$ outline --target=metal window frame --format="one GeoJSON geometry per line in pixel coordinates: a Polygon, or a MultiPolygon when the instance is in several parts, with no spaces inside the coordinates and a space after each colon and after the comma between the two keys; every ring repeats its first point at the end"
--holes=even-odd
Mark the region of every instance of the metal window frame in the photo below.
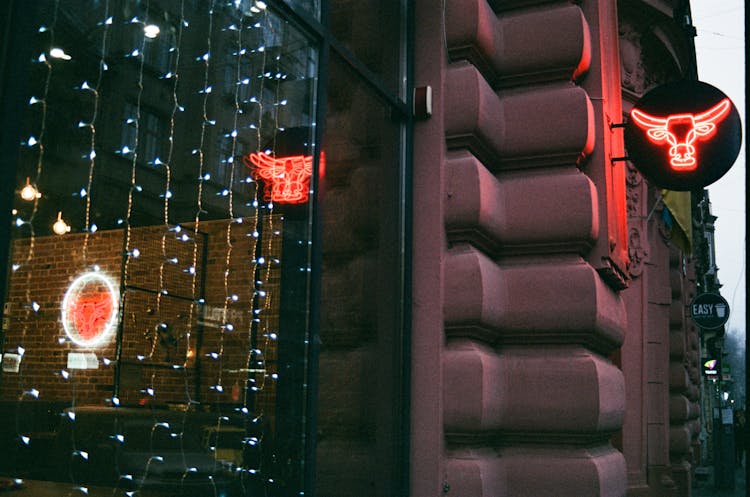
{"type": "MultiPolygon", "coordinates": [[[[398,495],[409,495],[410,416],[409,412],[411,393],[410,382],[411,302],[411,266],[412,214],[411,210],[413,157],[413,74],[414,2],[400,0],[401,16],[400,84],[397,95],[340,41],[329,31],[331,11],[330,0],[322,0],[319,19],[306,12],[294,8],[282,0],[269,0],[268,5],[307,34],[319,47],[318,80],[323,83],[328,80],[331,51],[341,58],[360,79],[392,110],[394,121],[400,122],[400,158],[399,253],[401,264],[398,279],[401,307],[397,310],[401,324],[401,345],[398,363],[402,364],[400,398],[399,406],[394,406],[401,414],[399,433],[401,437],[396,472],[399,476],[398,495]]],[[[310,301],[310,345],[307,378],[317,379],[319,350],[322,254],[320,216],[320,207],[315,195],[312,207],[312,275],[310,301]]],[[[304,487],[304,495],[315,495],[315,447],[318,381],[308,383],[304,487]]],[[[325,122],[327,99],[327,86],[321,83],[316,96],[315,143],[320,144],[325,134],[325,122]]],[[[312,187],[314,192],[319,192],[318,175],[313,173],[312,187]]],[[[315,171],[319,167],[316,156],[315,171]]]]}

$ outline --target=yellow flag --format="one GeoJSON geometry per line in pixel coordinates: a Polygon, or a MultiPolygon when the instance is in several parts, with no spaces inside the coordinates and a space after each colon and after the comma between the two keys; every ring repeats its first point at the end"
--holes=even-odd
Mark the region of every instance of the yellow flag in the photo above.
{"type": "Polygon", "coordinates": [[[690,192],[682,192],[667,190],[662,190],[663,201],[675,221],[672,227],[672,242],[688,256],[691,252],[692,230],[691,200],[691,196],[690,192]]]}

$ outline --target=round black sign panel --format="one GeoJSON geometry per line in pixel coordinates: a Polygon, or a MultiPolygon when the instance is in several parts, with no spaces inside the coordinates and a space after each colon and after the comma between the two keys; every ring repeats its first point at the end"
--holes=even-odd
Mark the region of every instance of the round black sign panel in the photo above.
{"type": "Polygon", "coordinates": [[[690,314],[696,324],[702,328],[709,329],[714,329],[719,328],[727,322],[730,310],[727,302],[721,295],[713,293],[704,293],[695,297],[690,305],[690,314]]]}
{"type": "Polygon", "coordinates": [[[631,112],[624,133],[628,157],[644,176],[658,187],[679,191],[688,191],[702,188],[718,180],[732,167],[740,150],[742,135],[740,116],[731,100],[720,90],[706,83],[692,80],[684,80],[659,86],[650,91],[640,99],[631,112]]]}

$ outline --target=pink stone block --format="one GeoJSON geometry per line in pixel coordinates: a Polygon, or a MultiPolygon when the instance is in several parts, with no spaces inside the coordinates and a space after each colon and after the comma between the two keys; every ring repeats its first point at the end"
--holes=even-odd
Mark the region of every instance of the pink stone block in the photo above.
{"type": "Polygon", "coordinates": [[[446,17],[452,21],[446,24],[446,35],[449,53],[454,60],[465,58],[478,67],[492,85],[508,86],[556,80],[575,80],[588,70],[591,60],[591,45],[589,27],[580,9],[573,5],[565,5],[542,11],[525,11],[510,13],[496,17],[485,0],[449,0],[446,5],[446,17]]]}
{"type": "Polygon", "coordinates": [[[515,431],[545,433],[584,434],[615,431],[621,427],[625,408],[625,394],[623,373],[609,361],[582,348],[509,348],[500,353],[470,342],[457,342],[444,354],[444,411],[446,431],[450,433],[475,433],[497,431],[515,431]]]}
{"type": "Polygon", "coordinates": [[[509,495],[516,497],[538,497],[545,496],[568,497],[621,497],[625,495],[627,487],[626,466],[625,460],[621,453],[609,446],[595,449],[561,450],[550,450],[516,449],[512,452],[504,451],[501,455],[505,461],[508,478],[507,490],[509,495]]]}
{"type": "Polygon", "coordinates": [[[463,153],[450,158],[446,165],[446,201],[445,214],[446,228],[452,241],[467,241],[494,254],[565,252],[585,253],[593,244],[598,234],[599,224],[596,189],[589,179],[575,167],[562,168],[529,175],[505,174],[495,177],[471,154],[463,153]]]}
{"type": "Polygon", "coordinates": [[[595,137],[593,108],[586,92],[581,88],[573,85],[541,87],[523,91],[506,92],[501,96],[497,95],[475,67],[467,64],[456,64],[448,70],[445,87],[445,133],[449,149],[467,148],[492,171],[503,168],[539,167],[577,164],[593,151],[595,137]]]}
{"type": "Polygon", "coordinates": [[[446,459],[445,468],[445,478],[443,490],[446,495],[453,495],[477,497],[512,497],[507,493],[506,485],[507,476],[503,460],[497,457],[496,452],[486,449],[482,450],[465,451],[458,454],[452,454],[446,459]]]}
{"type": "Polygon", "coordinates": [[[619,295],[608,287],[593,268],[578,258],[549,259],[531,264],[511,264],[502,267],[472,247],[456,247],[444,263],[445,285],[444,316],[448,333],[452,336],[474,336],[491,343],[501,341],[508,343],[585,343],[605,350],[622,344],[626,322],[624,305],[619,295]]]}

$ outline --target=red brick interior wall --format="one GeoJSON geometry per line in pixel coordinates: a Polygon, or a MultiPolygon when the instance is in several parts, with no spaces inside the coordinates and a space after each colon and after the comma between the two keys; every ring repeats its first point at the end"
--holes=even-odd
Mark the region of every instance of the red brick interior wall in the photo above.
{"type": "Polygon", "coordinates": [[[201,222],[198,236],[189,225],[180,232],[159,227],[132,228],[127,246],[131,252],[138,248],[139,257],[130,257],[126,267],[122,264],[123,230],[40,238],[15,240],[13,247],[13,270],[8,291],[11,321],[4,343],[4,353],[17,353],[20,346],[24,352],[19,373],[3,372],[0,387],[0,400],[36,397],[40,400],[69,402],[76,405],[110,405],[114,392],[116,345],[115,333],[101,346],[93,350],[73,343],[64,332],[60,315],[63,297],[72,280],[95,264],[119,287],[123,271],[125,287],[122,312],[122,358],[119,400],[122,405],[152,404],[186,404],[192,401],[215,403],[247,403],[245,388],[249,369],[267,371],[250,374],[256,388],[255,408],[273,414],[276,345],[271,335],[278,323],[278,302],[281,219],[273,215],[260,226],[255,219],[244,219],[242,223],[222,221],[201,222]],[[67,369],[69,352],[94,352],[99,360],[99,369],[67,369]],[[251,356],[254,283],[258,277],[266,296],[257,298],[257,339],[251,356]],[[265,263],[256,268],[256,254],[264,256],[265,263]],[[259,245],[253,231],[262,232],[259,245]],[[196,376],[200,370],[200,382],[196,391],[196,376]],[[190,265],[196,267],[195,276],[189,270],[190,265]],[[262,360],[257,364],[249,364],[255,358],[262,360]]]}

